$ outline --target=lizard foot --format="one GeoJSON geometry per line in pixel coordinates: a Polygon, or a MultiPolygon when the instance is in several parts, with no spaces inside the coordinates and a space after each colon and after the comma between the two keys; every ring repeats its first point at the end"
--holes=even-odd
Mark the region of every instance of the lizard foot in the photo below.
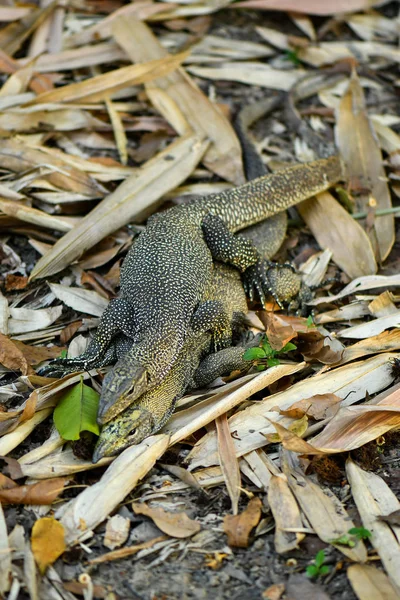
{"type": "Polygon", "coordinates": [[[297,297],[301,286],[301,281],[293,266],[290,263],[278,264],[265,259],[259,259],[257,262],[246,270],[243,276],[243,282],[246,295],[253,301],[258,297],[264,308],[266,304],[266,298],[269,294],[272,296],[281,309],[284,305],[290,303],[293,298],[297,297]]]}

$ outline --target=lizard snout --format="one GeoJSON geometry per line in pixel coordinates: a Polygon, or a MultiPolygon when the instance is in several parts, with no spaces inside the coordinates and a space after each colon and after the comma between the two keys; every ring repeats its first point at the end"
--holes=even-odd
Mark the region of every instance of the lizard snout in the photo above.
{"type": "Polygon", "coordinates": [[[97,420],[100,425],[107,423],[131,404],[147,390],[149,385],[149,380],[148,373],[144,367],[135,361],[129,364],[125,355],[107,375],[104,380],[99,405],[97,420]]]}

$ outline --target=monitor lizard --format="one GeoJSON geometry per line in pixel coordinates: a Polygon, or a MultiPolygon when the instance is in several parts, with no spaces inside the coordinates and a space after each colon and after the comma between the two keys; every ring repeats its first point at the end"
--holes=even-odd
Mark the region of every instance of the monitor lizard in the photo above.
{"type": "MultiPolygon", "coordinates": [[[[221,375],[236,370],[242,370],[249,367],[249,362],[243,359],[245,338],[243,334],[246,324],[247,301],[238,271],[226,265],[217,262],[212,275],[213,283],[210,289],[210,297],[221,304],[221,312],[225,313],[232,326],[233,343],[240,339],[241,345],[232,346],[213,352],[213,323],[207,323],[195,329],[190,327],[179,355],[177,359],[165,377],[159,384],[143,394],[128,407],[103,426],[93,454],[93,463],[105,456],[113,456],[132,444],[138,444],[146,437],[160,430],[170,417],[177,402],[188,389],[203,387],[221,375]]],[[[256,342],[250,339],[254,346],[256,342]]]]}
{"type": "Polygon", "coordinates": [[[271,266],[259,253],[252,241],[234,233],[268,218],[329,187],[343,178],[342,164],[338,155],[308,163],[296,165],[255,179],[239,187],[195,200],[188,204],[171,208],[149,218],[146,227],[128,253],[121,271],[121,285],[119,298],[111,300],[102,317],[97,331],[84,354],[72,359],[56,359],[41,373],[54,374],[96,368],[110,363],[110,355],[118,359],[114,367],[105,377],[101,395],[98,418],[99,423],[104,424],[162,381],[180,355],[190,328],[197,330],[212,324],[213,349],[218,350],[230,345],[232,335],[231,324],[221,310],[220,303],[208,298],[216,261],[231,265],[240,272],[247,295],[258,294],[262,302],[270,290],[268,271],[271,266]]]}

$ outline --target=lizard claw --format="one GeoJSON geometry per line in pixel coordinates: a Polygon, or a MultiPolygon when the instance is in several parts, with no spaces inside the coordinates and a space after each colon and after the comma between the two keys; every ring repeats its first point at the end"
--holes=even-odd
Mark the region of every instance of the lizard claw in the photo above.
{"type": "Polygon", "coordinates": [[[295,268],[289,263],[280,264],[264,259],[259,259],[257,262],[246,270],[243,276],[243,283],[246,294],[252,301],[258,297],[264,309],[266,305],[266,296],[271,295],[282,310],[285,304],[290,303],[299,293],[301,282],[300,278],[297,274],[295,268]]]}

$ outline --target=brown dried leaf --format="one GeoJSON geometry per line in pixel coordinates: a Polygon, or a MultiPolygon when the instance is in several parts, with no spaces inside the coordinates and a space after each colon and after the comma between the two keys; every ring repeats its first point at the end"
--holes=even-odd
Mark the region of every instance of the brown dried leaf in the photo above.
{"type": "Polygon", "coordinates": [[[22,353],[26,359],[29,365],[36,365],[46,360],[49,360],[58,357],[65,348],[65,347],[54,346],[50,347],[40,346],[33,346],[25,344],[17,340],[13,341],[16,346],[22,353]]]}
{"type": "Polygon", "coordinates": [[[219,461],[231,501],[233,514],[237,516],[241,481],[239,465],[236,455],[233,441],[227,419],[227,414],[225,413],[215,420],[217,432],[218,450],[219,461]]]}
{"type": "Polygon", "coordinates": [[[400,389],[390,392],[375,404],[341,407],[338,412],[328,424],[322,432],[310,440],[315,451],[308,452],[312,454],[323,452],[334,453],[348,451],[359,447],[375,439],[392,429],[400,426],[400,389]]]}
{"type": "Polygon", "coordinates": [[[31,485],[26,485],[14,487],[7,489],[0,489],[0,502],[4,503],[13,504],[47,505],[50,505],[58,496],[63,489],[67,479],[58,478],[43,480],[31,485]]]}
{"type": "Polygon", "coordinates": [[[13,291],[18,290],[25,289],[28,284],[28,277],[24,276],[14,275],[16,274],[7,273],[5,280],[5,287],[6,291],[13,291]]]}
{"type": "Polygon", "coordinates": [[[333,260],[349,277],[353,278],[371,274],[377,272],[377,266],[371,244],[367,234],[361,226],[336,200],[329,192],[324,192],[299,204],[297,209],[317,240],[320,247],[331,251],[333,260]]]}
{"type": "Polygon", "coordinates": [[[277,436],[272,434],[267,435],[268,440],[273,443],[277,442],[281,442],[284,448],[291,451],[304,454],[319,454],[324,452],[315,450],[317,449],[305,441],[300,436],[304,434],[307,428],[308,422],[306,417],[298,421],[296,421],[287,428],[276,422],[270,420],[277,432],[277,436]]]}
{"type": "Polygon", "coordinates": [[[62,331],[60,335],[60,341],[62,344],[66,344],[74,335],[82,325],[82,320],[78,320],[71,323],[65,327],[62,331]]]}
{"type": "Polygon", "coordinates": [[[282,349],[288,342],[297,337],[297,333],[291,325],[286,323],[285,319],[272,312],[262,311],[262,313],[257,313],[265,326],[266,326],[266,333],[268,341],[273,349],[278,351],[282,349]]]}
{"type": "Polygon", "coordinates": [[[306,360],[317,360],[324,364],[334,364],[340,361],[345,349],[342,343],[334,337],[328,336],[323,336],[318,330],[311,330],[306,333],[299,333],[296,342],[296,346],[306,360]]]}
{"type": "Polygon", "coordinates": [[[60,522],[51,517],[46,517],[36,521],[33,526],[31,538],[32,550],[36,561],[39,567],[41,574],[44,574],[48,566],[52,565],[56,561],[58,557],[62,555],[66,548],[64,536],[64,527],[60,522]]]}
{"type": "Polygon", "coordinates": [[[224,531],[228,537],[228,546],[235,547],[247,548],[249,544],[249,537],[252,529],[258,525],[261,515],[262,501],[257,497],[253,497],[250,501],[246,509],[242,513],[235,515],[227,515],[224,517],[223,526],[224,531]]]}
{"type": "Polygon", "coordinates": [[[382,571],[371,565],[354,564],[350,566],[347,571],[347,576],[356,595],[359,600],[396,600],[400,597],[387,575],[382,571]]]}
{"type": "Polygon", "coordinates": [[[305,415],[313,418],[317,420],[322,420],[334,416],[339,410],[342,399],[335,394],[331,393],[327,393],[325,394],[317,394],[309,398],[298,401],[293,404],[287,410],[276,408],[280,414],[296,419],[299,419],[305,415]]]}
{"type": "Polygon", "coordinates": [[[199,532],[201,528],[200,523],[189,518],[186,513],[182,512],[176,513],[168,512],[160,507],[157,508],[153,508],[144,503],[133,503],[132,508],[135,514],[142,514],[152,519],[159,529],[171,537],[182,538],[189,537],[199,532]]]}
{"type": "Polygon", "coordinates": [[[2,50],[10,55],[16,53],[23,43],[31,34],[53,11],[58,4],[57,0],[52,0],[54,1],[42,8],[39,8],[31,11],[16,22],[12,23],[0,31],[0,46],[2,50]]]}
{"type": "Polygon", "coordinates": [[[22,375],[26,375],[32,370],[26,358],[20,348],[10,339],[6,336],[0,333],[0,364],[14,371],[21,371],[22,375]]]}
{"type": "MultiPolygon", "coordinates": [[[[391,208],[391,200],[381,153],[374,131],[367,114],[363,90],[358,79],[356,72],[353,72],[348,88],[341,101],[337,118],[337,128],[336,135],[339,148],[347,169],[347,173],[355,195],[355,210],[365,212],[391,208]]],[[[373,247],[377,260],[381,261],[387,257],[394,242],[394,217],[391,213],[375,220],[371,228],[366,225],[366,231],[373,247]]]]}

